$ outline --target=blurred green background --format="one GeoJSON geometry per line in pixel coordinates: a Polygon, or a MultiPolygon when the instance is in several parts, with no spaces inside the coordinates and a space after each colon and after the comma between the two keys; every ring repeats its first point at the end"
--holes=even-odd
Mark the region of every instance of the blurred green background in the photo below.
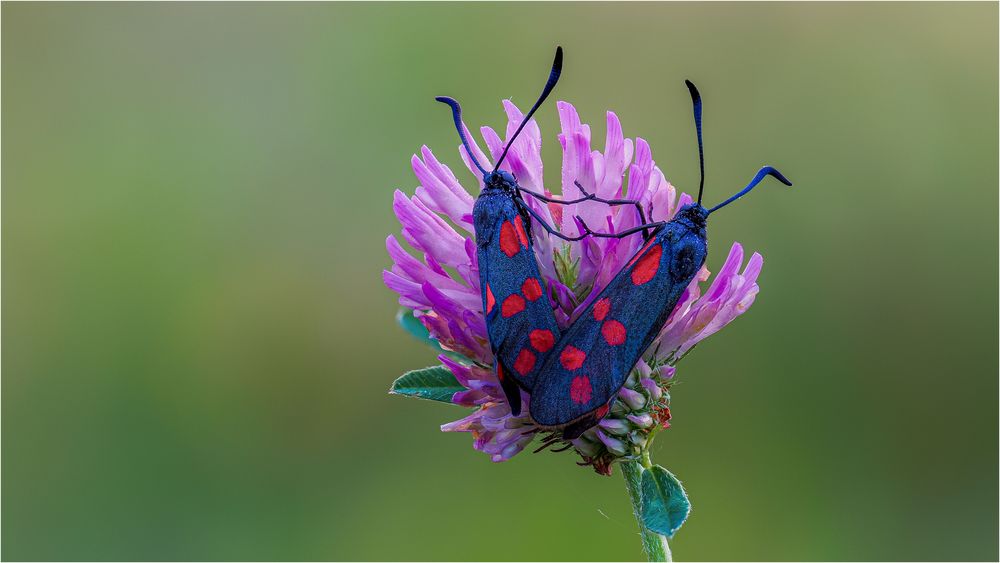
{"type": "MultiPolygon", "coordinates": [[[[998,127],[998,4],[269,4],[4,4],[2,8],[3,218],[2,556],[6,559],[639,559],[642,555],[620,474],[603,479],[564,454],[525,455],[494,465],[462,434],[441,434],[437,425],[465,415],[458,407],[387,396],[386,389],[400,372],[434,363],[434,355],[394,325],[395,297],[380,281],[386,235],[399,229],[389,206],[394,188],[413,193],[409,157],[425,143],[458,172],[457,142],[446,112],[431,96],[448,93],[464,101],[468,123],[502,126],[501,97],[529,105],[545,78],[556,43],[566,48],[566,68],[554,97],[574,102],[603,148],[605,109],[617,111],[627,136],[649,139],[657,162],[676,186],[690,189],[698,177],[686,77],[696,81],[705,96],[709,203],[730,195],[763,163],[775,164],[797,183],[790,191],[766,185],[712,222],[710,268],[717,269],[733,239],[765,255],[760,294],[753,310],[683,361],[673,399],[674,426],[655,443],[654,458],[686,482],[695,510],[672,544],[677,558],[691,560],[995,560],[998,556],[998,127]]],[[[549,184],[558,182],[557,115],[550,102],[539,113],[549,184]]]]}

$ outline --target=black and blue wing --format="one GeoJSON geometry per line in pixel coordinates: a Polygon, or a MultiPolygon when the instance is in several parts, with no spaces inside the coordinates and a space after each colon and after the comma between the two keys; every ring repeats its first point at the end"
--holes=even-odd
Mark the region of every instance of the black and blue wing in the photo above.
{"type": "Polygon", "coordinates": [[[519,196],[497,191],[480,195],[474,207],[474,217],[481,288],[488,335],[496,361],[496,372],[513,412],[519,415],[521,402],[519,388],[532,391],[539,371],[561,335],[536,260],[532,243],[529,217],[519,196]]]}
{"type": "Polygon", "coordinates": [[[565,332],[542,367],[531,396],[530,411],[533,419],[542,426],[557,427],[572,425],[564,432],[571,438],[577,436],[598,421],[623,384],[631,370],[662,329],[682,294],[703,264],[707,252],[704,231],[691,230],[688,224],[671,222],[655,230],[647,242],[565,332]]]}

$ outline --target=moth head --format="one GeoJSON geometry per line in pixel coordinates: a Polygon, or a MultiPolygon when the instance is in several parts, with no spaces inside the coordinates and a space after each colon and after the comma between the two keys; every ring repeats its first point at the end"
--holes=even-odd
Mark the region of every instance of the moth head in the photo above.
{"type": "Polygon", "coordinates": [[[510,190],[516,188],[516,178],[510,172],[503,170],[497,170],[483,175],[484,185],[489,188],[500,189],[506,189],[510,190]]]}
{"type": "Polygon", "coordinates": [[[704,207],[696,203],[684,205],[675,215],[674,220],[680,220],[691,225],[693,228],[704,228],[707,222],[708,212],[704,207]]]}

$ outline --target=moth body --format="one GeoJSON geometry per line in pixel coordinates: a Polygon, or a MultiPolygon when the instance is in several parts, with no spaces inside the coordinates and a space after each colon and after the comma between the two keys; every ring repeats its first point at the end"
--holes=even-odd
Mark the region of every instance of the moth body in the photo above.
{"type": "Polygon", "coordinates": [[[516,186],[516,180],[508,173],[502,171],[489,176],[473,210],[481,293],[488,335],[495,358],[497,376],[514,413],[520,413],[520,387],[531,392],[544,356],[558,341],[560,334],[536,260],[532,241],[530,216],[516,186]]]}

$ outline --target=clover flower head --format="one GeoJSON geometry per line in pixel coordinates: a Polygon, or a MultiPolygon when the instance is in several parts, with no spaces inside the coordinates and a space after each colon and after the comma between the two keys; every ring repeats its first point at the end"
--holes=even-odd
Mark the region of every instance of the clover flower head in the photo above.
{"type": "MultiPolygon", "coordinates": [[[[479,185],[463,182],[425,146],[410,161],[419,184],[411,197],[397,190],[392,205],[401,225],[403,242],[391,234],[385,243],[393,263],[382,279],[443,351],[438,360],[454,379],[455,390],[434,397],[476,410],[467,416],[441,426],[442,431],[471,432],[474,446],[497,462],[512,458],[540,436],[542,448],[559,442],[561,437],[538,429],[528,414],[529,395],[522,392],[522,415],[513,416],[495,374],[482,307],[472,213],[475,197],[483,181],[462,146],[458,149],[465,166],[479,185]]],[[[572,447],[587,465],[606,475],[615,461],[640,455],[655,432],[670,425],[669,391],[678,361],[702,340],[720,330],[753,305],[763,258],[755,252],[745,263],[742,245],[734,243],[723,266],[713,277],[704,266],[684,292],[657,339],[633,369],[607,416],[596,426],[562,448],[572,447]]],[[[560,186],[554,191],[544,184],[540,129],[533,119],[512,145],[501,169],[511,172],[523,188],[572,200],[583,196],[576,183],[605,200],[626,197],[640,202],[652,221],[666,221],[693,198],[676,190],[654,161],[647,141],[626,138],[616,114],[607,111],[604,151],[592,149],[591,127],[582,122],[573,104],[558,102],[562,156],[560,186]]],[[[642,237],[637,235],[619,239],[590,237],[568,243],[536,227],[531,231],[539,270],[548,287],[554,314],[561,328],[567,328],[642,246],[642,237]]],[[[590,201],[573,204],[547,204],[528,196],[524,202],[549,224],[570,236],[583,234],[577,216],[593,228],[617,233],[642,224],[634,206],[609,206],[590,201]]],[[[524,115],[510,100],[502,101],[508,122],[503,138],[489,126],[479,129],[491,158],[487,158],[466,128],[472,149],[479,162],[496,161],[524,115]]]]}

